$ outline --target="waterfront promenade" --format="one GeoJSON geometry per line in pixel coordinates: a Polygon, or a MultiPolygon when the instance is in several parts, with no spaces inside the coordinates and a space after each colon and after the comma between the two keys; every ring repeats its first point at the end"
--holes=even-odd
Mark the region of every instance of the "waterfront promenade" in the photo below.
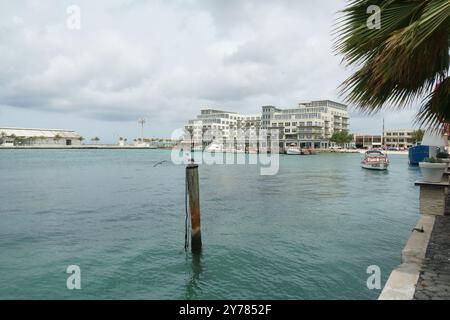
{"type": "Polygon", "coordinates": [[[438,216],[435,221],[434,226],[426,253],[425,259],[422,266],[414,295],[414,299],[421,300],[445,300],[450,299],[450,216],[438,216]]]}
{"type": "Polygon", "coordinates": [[[450,185],[448,177],[450,174],[447,170],[446,177],[439,183],[428,183],[419,180],[414,184],[420,187],[420,211],[421,215],[406,245],[402,251],[401,263],[391,274],[379,298],[381,300],[443,300],[450,299],[450,196],[449,191],[450,185]]]}

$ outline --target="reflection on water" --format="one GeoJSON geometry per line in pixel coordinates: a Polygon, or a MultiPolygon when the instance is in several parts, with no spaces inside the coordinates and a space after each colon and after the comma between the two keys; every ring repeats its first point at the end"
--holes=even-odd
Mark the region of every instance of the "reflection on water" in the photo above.
{"type": "MultiPolygon", "coordinates": [[[[193,253],[189,255],[191,256],[190,265],[191,269],[189,273],[189,277],[186,286],[186,290],[185,299],[191,300],[192,299],[197,299],[201,298],[202,289],[199,283],[200,281],[200,277],[202,273],[202,252],[198,253],[193,253]]],[[[185,256],[189,259],[188,255],[185,256]]]]}

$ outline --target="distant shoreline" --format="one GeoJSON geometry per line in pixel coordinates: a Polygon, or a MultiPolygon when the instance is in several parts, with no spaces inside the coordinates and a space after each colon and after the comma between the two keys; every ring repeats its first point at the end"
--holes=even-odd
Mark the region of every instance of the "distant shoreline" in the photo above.
{"type": "Polygon", "coordinates": [[[38,150],[84,150],[103,149],[108,150],[108,149],[112,150],[121,149],[129,149],[136,150],[151,149],[147,146],[127,146],[105,145],[80,145],[78,146],[25,146],[3,147],[0,146],[0,150],[4,149],[5,150],[23,150],[27,149],[34,150],[40,149],[38,150]]]}
{"type": "MultiPolygon", "coordinates": [[[[134,146],[104,145],[80,145],[78,146],[24,146],[4,147],[0,146],[0,150],[65,150],[172,150],[172,148],[159,148],[155,149],[147,146],[134,146]]],[[[319,153],[344,153],[363,154],[368,150],[362,149],[315,149],[319,153]]],[[[383,151],[389,155],[408,155],[408,151],[383,151]]]]}

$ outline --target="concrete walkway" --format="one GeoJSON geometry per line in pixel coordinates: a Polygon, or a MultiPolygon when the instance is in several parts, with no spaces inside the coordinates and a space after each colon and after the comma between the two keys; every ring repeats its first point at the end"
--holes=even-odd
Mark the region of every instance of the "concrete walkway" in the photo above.
{"type": "Polygon", "coordinates": [[[421,300],[446,300],[450,299],[450,216],[437,216],[435,220],[434,226],[428,246],[423,264],[421,269],[414,296],[414,299],[421,300]]]}

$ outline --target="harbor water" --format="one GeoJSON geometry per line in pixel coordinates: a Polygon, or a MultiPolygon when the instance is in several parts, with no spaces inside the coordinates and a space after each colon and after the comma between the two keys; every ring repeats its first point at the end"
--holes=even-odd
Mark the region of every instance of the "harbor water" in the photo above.
{"type": "Polygon", "coordinates": [[[382,290],[369,290],[366,284],[368,266],[380,266],[382,287],[393,268],[400,263],[400,253],[419,216],[419,191],[414,185],[420,174],[417,168],[409,168],[406,155],[390,155],[391,165],[388,172],[367,171],[360,167],[361,154],[322,154],[311,156],[281,156],[279,173],[272,176],[261,176],[257,165],[200,165],[200,180],[203,250],[201,257],[184,252],[185,220],[185,167],[172,164],[169,151],[153,150],[2,150],[0,156],[0,299],[376,299],[382,290]],[[66,268],[77,264],[81,270],[81,290],[68,290],[66,268]]]}

